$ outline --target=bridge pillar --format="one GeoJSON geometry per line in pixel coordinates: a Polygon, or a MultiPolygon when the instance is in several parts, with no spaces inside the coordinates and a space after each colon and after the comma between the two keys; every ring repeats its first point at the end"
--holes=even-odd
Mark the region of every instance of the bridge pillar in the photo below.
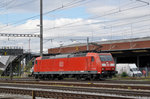
{"type": "Polygon", "coordinates": [[[10,73],[9,77],[10,75],[10,80],[14,79],[13,78],[13,66],[12,68],[13,65],[11,61],[10,66],[10,73]]]}
{"type": "Polygon", "coordinates": [[[18,66],[18,76],[21,76],[21,59],[19,59],[18,66]]]}

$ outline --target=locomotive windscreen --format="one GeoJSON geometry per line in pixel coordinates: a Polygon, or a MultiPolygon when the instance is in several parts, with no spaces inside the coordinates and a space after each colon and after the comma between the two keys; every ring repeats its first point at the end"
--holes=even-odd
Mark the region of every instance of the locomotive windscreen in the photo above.
{"type": "Polygon", "coordinates": [[[101,55],[99,56],[101,60],[102,61],[113,61],[112,56],[108,55],[101,55]]]}

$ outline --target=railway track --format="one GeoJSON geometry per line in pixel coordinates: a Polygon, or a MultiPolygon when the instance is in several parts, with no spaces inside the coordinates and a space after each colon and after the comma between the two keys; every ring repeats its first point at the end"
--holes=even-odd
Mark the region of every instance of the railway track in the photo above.
{"type": "Polygon", "coordinates": [[[6,80],[8,81],[2,80],[4,81],[0,81],[0,83],[13,83],[17,84],[15,83],[20,84],[35,84],[33,85],[37,84],[40,85],[44,85],[59,86],[71,86],[86,87],[90,87],[105,88],[110,88],[125,89],[129,89],[144,90],[150,90],[150,84],[127,84],[111,83],[104,83],[100,82],[102,83],[96,82],[66,82],[60,81],[62,82],[58,81],[14,81],[14,80],[12,81],[8,80],[10,81],[6,80]]]}
{"type": "Polygon", "coordinates": [[[7,84],[3,83],[3,85],[1,82],[0,87],[1,88],[10,87],[17,88],[15,87],[20,88],[38,88],[42,89],[57,90],[72,91],[88,92],[93,93],[93,92],[96,93],[102,93],[117,94],[121,95],[134,96],[146,96],[150,97],[150,90],[140,90],[126,89],[127,90],[123,89],[119,89],[113,88],[114,89],[110,88],[103,88],[89,87],[85,87],[77,86],[79,87],[73,86],[68,87],[66,86],[54,86],[44,85],[40,85],[26,84],[28,85],[22,84],[7,84]]]}
{"type": "Polygon", "coordinates": [[[12,88],[0,88],[0,92],[2,93],[17,94],[28,95],[32,96],[32,99],[35,99],[35,97],[42,97],[47,98],[62,99],[134,99],[133,97],[129,97],[117,96],[108,96],[100,94],[83,93],[75,92],[67,92],[69,91],[65,92],[58,91],[56,92],[47,90],[33,89],[29,88],[31,89],[16,88],[10,87],[12,88]]]}
{"type": "Polygon", "coordinates": [[[125,81],[115,81],[111,80],[99,81],[75,81],[70,80],[64,81],[66,80],[60,81],[36,81],[32,79],[28,80],[26,79],[22,79],[16,80],[18,79],[12,80],[7,79],[3,80],[0,80],[0,93],[8,93],[15,94],[32,95],[37,97],[54,98],[59,98],[64,99],[62,98],[69,99],[128,99],[132,98],[141,99],[144,97],[146,97],[146,99],[150,99],[150,84],[147,80],[147,82],[135,81],[125,81]]]}
{"type": "MultiPolygon", "coordinates": [[[[149,99],[150,97],[150,90],[137,90],[129,88],[128,89],[112,88],[97,87],[81,86],[69,86],[55,85],[45,84],[42,82],[34,84],[33,83],[33,82],[29,84],[30,83],[20,83],[22,82],[16,83],[17,82],[10,83],[10,82],[8,83],[0,83],[0,93],[8,93],[17,94],[30,95],[35,94],[35,96],[40,97],[49,97],[47,98],[53,97],[57,98],[62,97],[66,99],[102,99],[124,99],[142,97],[149,97],[146,99],[149,99]],[[81,97],[79,98],[74,98],[76,97],[81,97]],[[118,97],[118,96],[122,96],[123,97],[118,97]],[[129,98],[124,98],[127,97],[129,98]],[[71,93],[71,97],[70,95],[71,93]],[[64,97],[65,96],[67,97],[64,97]]],[[[141,99],[143,98],[138,98],[141,99]]]]}

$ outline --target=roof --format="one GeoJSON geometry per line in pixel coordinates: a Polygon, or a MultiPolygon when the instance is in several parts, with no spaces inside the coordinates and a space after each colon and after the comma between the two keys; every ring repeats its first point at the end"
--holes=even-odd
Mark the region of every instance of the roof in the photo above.
{"type": "MultiPolygon", "coordinates": [[[[129,42],[142,41],[146,41],[150,40],[150,37],[142,37],[140,38],[136,38],[128,39],[114,40],[100,41],[93,42],[91,43],[104,44],[109,44],[116,43],[129,42]]],[[[67,46],[63,46],[60,48],[73,47],[80,46],[84,46],[88,43],[74,43],[76,44],[65,45],[67,46]]],[[[52,47],[51,49],[53,49],[52,47]]]]}

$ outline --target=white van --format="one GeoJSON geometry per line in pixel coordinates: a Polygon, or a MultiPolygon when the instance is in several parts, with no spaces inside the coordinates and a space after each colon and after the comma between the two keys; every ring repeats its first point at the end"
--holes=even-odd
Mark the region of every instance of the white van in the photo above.
{"type": "Polygon", "coordinates": [[[129,75],[128,76],[134,77],[138,77],[142,76],[142,75],[141,71],[139,71],[136,65],[137,64],[132,63],[134,64],[125,63],[121,63],[123,64],[116,64],[116,70],[118,73],[119,74],[123,74],[121,73],[125,72],[129,75]]]}

